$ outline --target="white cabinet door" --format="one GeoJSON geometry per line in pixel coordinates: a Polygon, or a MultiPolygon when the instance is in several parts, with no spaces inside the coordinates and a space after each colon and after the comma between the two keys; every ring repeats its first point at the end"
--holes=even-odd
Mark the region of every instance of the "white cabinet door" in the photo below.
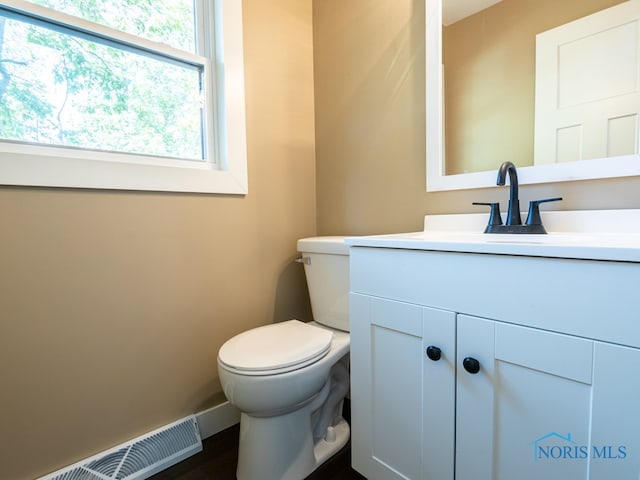
{"type": "Polygon", "coordinates": [[[634,376],[640,367],[640,352],[633,349],[598,343],[590,340],[466,316],[458,315],[457,323],[456,480],[556,480],[577,479],[606,480],[637,480],[639,471],[640,437],[640,421],[636,412],[640,391],[634,376]],[[465,358],[478,360],[478,373],[470,373],[462,366],[465,358]]]}
{"type": "Polygon", "coordinates": [[[639,378],[640,366],[640,350],[626,347],[596,342],[594,350],[594,363],[591,440],[589,479],[594,480],[622,479],[637,480],[640,476],[640,382],[639,378]]]}
{"type": "Polygon", "coordinates": [[[454,356],[455,314],[414,305],[351,293],[350,299],[351,353],[352,442],[352,466],[370,480],[407,479],[451,480],[453,476],[454,356]],[[426,356],[426,347],[437,344],[441,351],[441,358],[435,362],[426,356]],[[432,329],[431,344],[423,337],[423,333],[432,329]]]}
{"type": "Polygon", "coordinates": [[[568,456],[579,456],[579,447],[589,439],[592,393],[593,342],[584,339],[466,316],[458,315],[458,369],[456,441],[456,480],[575,480],[587,478],[588,462],[584,459],[571,458],[563,459],[557,458],[559,452],[568,456]],[[473,358],[479,361],[479,372],[475,374],[468,372],[462,365],[465,358],[473,358]]]}

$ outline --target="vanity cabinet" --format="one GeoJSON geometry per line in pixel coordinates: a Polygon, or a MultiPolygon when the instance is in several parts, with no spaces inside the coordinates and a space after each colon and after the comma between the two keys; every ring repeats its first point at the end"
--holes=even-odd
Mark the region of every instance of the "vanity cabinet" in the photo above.
{"type": "Polygon", "coordinates": [[[632,293],[640,283],[640,265],[634,263],[575,260],[360,247],[351,247],[351,292],[352,466],[371,480],[396,479],[457,480],[554,480],[577,479],[606,480],[637,480],[640,473],[640,302],[632,293]]]}

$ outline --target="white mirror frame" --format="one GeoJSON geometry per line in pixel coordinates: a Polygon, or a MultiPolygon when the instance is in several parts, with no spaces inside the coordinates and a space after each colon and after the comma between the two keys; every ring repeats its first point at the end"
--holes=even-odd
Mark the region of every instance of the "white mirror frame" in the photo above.
{"type": "MultiPolygon", "coordinates": [[[[443,105],[442,30],[442,10],[443,0],[425,0],[426,4],[425,14],[426,96],[426,186],[427,192],[490,187],[496,184],[497,170],[465,174],[445,175],[443,105]]],[[[619,177],[632,176],[640,176],[640,154],[565,163],[524,167],[518,168],[519,184],[532,184],[619,177]]]]}

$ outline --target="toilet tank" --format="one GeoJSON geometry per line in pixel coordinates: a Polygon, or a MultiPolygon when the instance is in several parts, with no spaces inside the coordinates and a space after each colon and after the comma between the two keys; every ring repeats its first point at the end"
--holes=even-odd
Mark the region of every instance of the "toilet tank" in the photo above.
{"type": "Polygon", "coordinates": [[[349,320],[349,247],[344,244],[344,237],[333,236],[331,237],[312,237],[298,240],[297,247],[302,256],[314,320],[318,323],[343,331],[350,331],[349,320]]]}

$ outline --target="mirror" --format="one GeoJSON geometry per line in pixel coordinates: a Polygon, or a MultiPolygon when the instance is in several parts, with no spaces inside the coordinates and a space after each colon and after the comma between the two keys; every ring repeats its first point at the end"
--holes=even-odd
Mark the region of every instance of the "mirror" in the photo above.
{"type": "MultiPolygon", "coordinates": [[[[604,120],[603,134],[594,135],[588,126],[564,119],[564,125],[554,123],[559,105],[579,103],[593,105],[590,86],[608,85],[610,90],[598,96],[609,97],[632,90],[633,102],[624,96],[623,104],[640,103],[638,68],[631,68],[627,85],[617,80],[624,77],[615,68],[637,65],[640,59],[640,0],[478,0],[462,2],[451,0],[426,0],[426,90],[427,192],[495,186],[497,168],[505,160],[517,164],[520,184],[527,184],[640,175],[638,105],[632,113],[617,113],[604,120]],[[603,43],[597,34],[591,36],[600,42],[597,47],[587,42],[582,67],[547,59],[543,52],[573,52],[574,40],[587,37],[574,26],[590,22],[574,21],[602,10],[606,16],[614,5],[624,8],[625,29],[605,29],[620,32],[619,40],[607,38],[603,43]],[[467,4],[491,4],[488,8],[458,21],[451,21],[447,2],[467,4]],[[567,87],[565,79],[572,75],[550,75],[545,65],[571,65],[579,85],[567,87]],[[594,68],[594,54],[601,52],[600,61],[619,60],[616,64],[594,68]],[[628,58],[620,54],[615,41],[633,45],[628,58]],[[585,140],[604,136],[606,146],[584,146],[585,140]],[[616,72],[608,78],[601,77],[599,72],[616,72]],[[482,61],[471,56],[482,52],[482,61]],[[449,25],[443,28],[443,17],[449,25]]],[[[563,54],[563,58],[579,59],[581,54],[563,54]]]]}

